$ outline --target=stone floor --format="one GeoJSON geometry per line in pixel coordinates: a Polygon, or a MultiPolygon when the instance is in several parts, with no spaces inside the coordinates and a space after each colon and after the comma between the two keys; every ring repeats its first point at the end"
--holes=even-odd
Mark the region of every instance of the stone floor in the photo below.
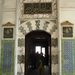
{"type": "MultiPolygon", "coordinates": [[[[39,70],[38,69],[34,69],[35,70],[31,70],[29,73],[29,75],[40,75],[39,70]]],[[[44,70],[44,75],[50,75],[49,72],[49,67],[45,67],[44,70]]]]}

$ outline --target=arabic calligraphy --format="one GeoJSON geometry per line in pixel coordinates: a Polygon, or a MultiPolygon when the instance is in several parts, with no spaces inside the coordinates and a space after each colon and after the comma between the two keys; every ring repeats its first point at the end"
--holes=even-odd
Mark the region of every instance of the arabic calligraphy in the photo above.
{"type": "Polygon", "coordinates": [[[51,2],[49,3],[24,3],[24,14],[42,14],[45,13],[43,14],[48,13],[52,13],[52,3],[51,2]]]}

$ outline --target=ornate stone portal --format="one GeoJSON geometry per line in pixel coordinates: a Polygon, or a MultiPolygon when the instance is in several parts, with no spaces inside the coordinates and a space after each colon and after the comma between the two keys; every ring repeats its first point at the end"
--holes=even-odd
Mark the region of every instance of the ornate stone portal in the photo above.
{"type": "MultiPolygon", "coordinates": [[[[51,52],[52,56],[52,75],[57,74],[55,75],[59,75],[58,74],[59,71],[55,68],[58,68],[58,31],[57,16],[57,1],[55,0],[40,0],[42,1],[36,0],[38,1],[34,0],[20,0],[20,9],[19,18],[18,33],[18,57],[19,55],[18,61],[20,62],[20,58],[24,55],[25,55],[25,41],[24,43],[25,39],[25,35],[32,31],[37,30],[41,30],[45,31],[51,35],[52,42],[51,40],[52,43],[51,46],[51,50],[52,54],[51,52]],[[52,13],[47,13],[37,14],[39,13],[33,14],[24,14],[24,3],[39,3],[37,2],[44,3],[48,3],[48,2],[52,3],[52,13]]],[[[24,63],[19,63],[18,62],[17,68],[18,66],[18,70],[17,73],[20,74],[24,74],[24,63]]]]}

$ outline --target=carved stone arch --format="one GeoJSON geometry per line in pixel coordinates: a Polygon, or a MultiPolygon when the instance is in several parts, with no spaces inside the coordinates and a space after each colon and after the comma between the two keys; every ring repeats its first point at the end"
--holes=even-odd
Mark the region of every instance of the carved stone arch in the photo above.
{"type": "Polygon", "coordinates": [[[34,19],[36,20],[32,19],[34,20],[28,20],[22,23],[19,27],[20,32],[24,35],[25,35],[30,32],[34,30],[42,30],[47,32],[51,34],[54,32],[55,32],[56,28],[57,30],[56,21],[55,20],[51,20],[39,19],[34,19]]]}
{"type": "MultiPolygon", "coordinates": [[[[19,25],[18,32],[19,33],[18,38],[20,39],[18,40],[19,43],[18,43],[18,47],[22,48],[21,47],[25,47],[26,48],[26,46],[25,46],[25,39],[26,37],[25,37],[29,33],[33,31],[37,31],[38,30],[38,31],[43,31],[51,35],[51,50],[55,51],[53,49],[53,46],[57,52],[57,46],[58,46],[58,37],[56,35],[57,35],[57,32],[56,31],[58,31],[57,29],[58,29],[58,26],[56,25],[56,20],[50,20],[50,19],[33,19],[31,20],[31,19],[27,20],[25,22],[23,22],[19,25]],[[39,25],[39,28],[38,25],[39,25]],[[36,25],[37,24],[37,26],[36,25]],[[19,36],[19,35],[21,35],[19,36]],[[40,24],[40,25],[39,24],[40,24]]],[[[55,60],[52,59],[52,63],[54,63],[57,64],[57,62],[55,60]]],[[[55,55],[51,57],[55,57],[55,55]]],[[[57,53],[55,53],[57,55],[57,53]]],[[[58,58],[57,61],[58,61],[58,58]]]]}

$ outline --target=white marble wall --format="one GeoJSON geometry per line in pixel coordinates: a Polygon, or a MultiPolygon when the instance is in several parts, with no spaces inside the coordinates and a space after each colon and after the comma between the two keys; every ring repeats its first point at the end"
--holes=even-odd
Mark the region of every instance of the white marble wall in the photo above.
{"type": "Polygon", "coordinates": [[[7,0],[9,1],[5,0],[4,1],[3,11],[2,24],[8,23],[6,22],[10,22],[14,24],[15,24],[16,20],[16,0],[7,0]]]}
{"type": "Polygon", "coordinates": [[[74,8],[75,6],[75,0],[59,0],[60,6],[62,8],[74,8]]]}
{"type": "MultiPolygon", "coordinates": [[[[59,22],[60,24],[65,21],[67,21],[67,20],[75,25],[75,0],[59,0],[59,22]]],[[[60,25],[59,26],[60,28],[60,25]]]]}

